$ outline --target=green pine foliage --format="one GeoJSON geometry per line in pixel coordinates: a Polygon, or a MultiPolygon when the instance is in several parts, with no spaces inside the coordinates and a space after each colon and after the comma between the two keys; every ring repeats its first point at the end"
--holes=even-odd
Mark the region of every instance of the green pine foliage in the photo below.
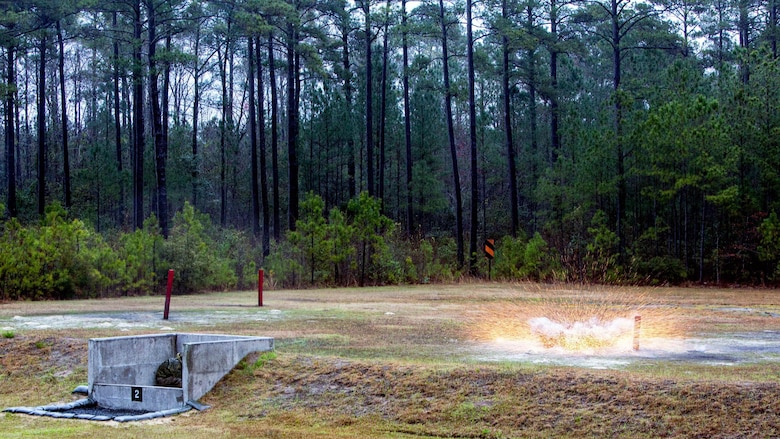
{"type": "Polygon", "coordinates": [[[185,203],[184,208],[174,216],[172,231],[163,248],[163,257],[166,263],[164,267],[175,270],[175,290],[179,293],[190,293],[202,290],[222,290],[235,287],[237,280],[236,272],[229,259],[220,253],[217,242],[208,232],[213,232],[213,227],[208,217],[202,214],[198,214],[190,203],[185,203]]]}
{"type": "MultiPolygon", "coordinates": [[[[169,268],[175,271],[174,287],[177,294],[254,287],[258,268],[264,268],[268,288],[293,287],[407,284],[458,281],[468,267],[457,267],[455,239],[447,237],[406,237],[382,211],[379,201],[364,192],[346,204],[345,210],[335,207],[326,212],[324,199],[310,192],[303,200],[295,231],[289,231],[283,240],[272,244],[271,254],[263,259],[260,243],[249,232],[216,226],[205,216],[188,203],[175,215],[169,237],[164,239],[155,216],[148,218],[143,228],[130,232],[102,235],[82,220],[70,219],[66,210],[56,204],[49,206],[39,224],[23,225],[18,219],[10,219],[0,225],[0,300],[55,300],[157,294],[163,291],[169,268]]],[[[506,236],[496,241],[495,259],[489,264],[487,258],[479,258],[479,271],[499,280],[550,282],[576,279],[605,283],[641,282],[647,284],[682,283],[690,277],[690,270],[681,260],[658,250],[658,243],[665,242],[670,229],[661,222],[637,239],[625,262],[620,263],[616,235],[605,212],[597,210],[592,216],[581,243],[582,253],[579,265],[571,263],[571,255],[561,255],[538,231],[529,237],[522,233],[516,238],[506,236]]],[[[780,270],[780,221],[773,211],[757,228],[759,234],[758,257],[766,264],[767,280],[776,279],[780,270]]]]}
{"type": "Polygon", "coordinates": [[[349,202],[345,212],[333,207],[325,218],[325,203],[321,197],[311,192],[300,202],[300,217],[296,224],[296,230],[287,232],[287,246],[277,247],[264,262],[273,281],[285,286],[318,285],[388,284],[399,283],[410,278],[410,263],[404,264],[405,258],[395,254],[389,244],[395,228],[391,220],[381,213],[381,202],[364,192],[349,202]]]}
{"type": "Polygon", "coordinates": [[[500,239],[496,244],[493,275],[499,279],[512,280],[551,281],[559,279],[563,272],[560,261],[538,231],[529,240],[523,235],[516,238],[509,236],[500,239]]]}
{"type": "Polygon", "coordinates": [[[120,258],[124,263],[124,269],[122,281],[124,284],[125,294],[141,294],[153,291],[157,281],[157,266],[163,266],[161,259],[163,240],[156,217],[152,216],[144,222],[144,229],[138,229],[132,232],[123,234],[119,239],[117,252],[120,258]]]}
{"type": "Polygon", "coordinates": [[[5,223],[0,240],[0,297],[4,300],[23,300],[94,298],[109,293],[117,286],[118,276],[123,270],[122,264],[103,238],[79,219],[69,220],[62,206],[55,204],[47,208],[44,220],[37,227],[23,227],[17,220],[12,219],[5,223]]]}
{"type": "Polygon", "coordinates": [[[760,240],[760,244],[758,248],[759,256],[760,260],[771,264],[772,268],[768,270],[772,279],[776,279],[780,274],[780,220],[776,212],[772,212],[759,226],[760,240]]]}
{"type": "Polygon", "coordinates": [[[604,283],[617,283],[621,280],[622,268],[618,263],[618,239],[617,234],[607,226],[607,215],[599,209],[592,218],[591,225],[588,229],[591,239],[586,246],[585,265],[588,278],[594,281],[604,283]]]}

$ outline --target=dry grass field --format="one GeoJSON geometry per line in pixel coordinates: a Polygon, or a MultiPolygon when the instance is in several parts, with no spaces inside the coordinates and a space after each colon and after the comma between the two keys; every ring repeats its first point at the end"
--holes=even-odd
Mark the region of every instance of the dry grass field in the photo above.
{"type": "Polygon", "coordinates": [[[173,297],[170,321],[162,320],[162,297],[146,297],[70,302],[0,303],[0,408],[72,401],[71,389],[87,382],[87,340],[94,337],[186,331],[271,336],[277,341],[275,354],[248,357],[200,401],[212,407],[204,412],[191,411],[175,417],[126,424],[52,419],[5,413],[0,414],[0,437],[216,438],[221,437],[310,438],[394,438],[459,437],[478,438],[641,437],[720,438],[780,436],[780,307],[778,291],[761,289],[627,288],[527,284],[469,283],[455,285],[286,291],[266,291],[263,308],[258,308],[256,292],[237,292],[173,297]],[[642,314],[642,348],[637,352],[619,350],[567,352],[541,346],[529,330],[528,319],[543,317],[581,321],[627,317],[642,314]],[[518,342],[508,345],[495,342],[499,338],[518,342]]]}

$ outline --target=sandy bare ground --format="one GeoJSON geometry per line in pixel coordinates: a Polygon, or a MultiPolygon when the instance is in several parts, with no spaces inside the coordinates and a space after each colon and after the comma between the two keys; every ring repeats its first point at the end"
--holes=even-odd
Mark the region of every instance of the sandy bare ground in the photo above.
{"type": "Polygon", "coordinates": [[[767,289],[645,288],[537,284],[476,283],[472,284],[340,289],[282,290],[264,292],[264,306],[259,308],[257,291],[218,293],[172,297],[169,320],[163,320],[164,296],[58,302],[20,302],[0,304],[0,330],[21,332],[53,330],[93,331],[97,336],[156,331],[225,331],[275,336],[295,350],[300,338],[317,339],[320,349],[338,352],[367,350],[390,346],[402,356],[422,347],[427,356],[443,359],[456,358],[478,361],[512,361],[539,364],[571,364],[589,367],[618,367],[632,362],[656,359],[693,361],[708,364],[727,364],[780,360],[780,303],[777,291],[767,289]],[[641,314],[641,350],[633,351],[626,336],[620,344],[574,352],[555,346],[543,346],[529,328],[529,320],[541,317],[571,321],[630,319],[641,314]]]}

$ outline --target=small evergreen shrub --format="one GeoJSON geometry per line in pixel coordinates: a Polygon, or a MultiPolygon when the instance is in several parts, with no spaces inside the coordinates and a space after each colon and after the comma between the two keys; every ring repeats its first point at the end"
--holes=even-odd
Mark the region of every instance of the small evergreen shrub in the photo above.
{"type": "Polygon", "coordinates": [[[175,269],[175,291],[180,294],[195,292],[201,290],[220,290],[234,287],[237,281],[237,277],[228,259],[221,254],[217,245],[208,233],[211,223],[207,216],[196,213],[194,208],[189,203],[185,203],[183,209],[174,216],[170,236],[164,241],[163,252],[165,263],[163,270],[175,269]]]}

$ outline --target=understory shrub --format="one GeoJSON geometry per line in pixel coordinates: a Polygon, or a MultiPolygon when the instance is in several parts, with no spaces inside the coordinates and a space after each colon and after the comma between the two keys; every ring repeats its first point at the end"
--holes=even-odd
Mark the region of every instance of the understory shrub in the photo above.
{"type": "Polygon", "coordinates": [[[79,220],[67,220],[65,211],[57,203],[47,208],[43,221],[36,227],[23,227],[15,218],[6,222],[0,240],[0,296],[5,300],[93,298],[113,289],[118,283],[119,276],[123,269],[122,264],[101,236],[79,220]]]}
{"type": "Polygon", "coordinates": [[[349,285],[356,284],[393,284],[402,282],[407,278],[410,264],[393,252],[388,243],[396,227],[391,220],[382,214],[380,202],[364,193],[349,202],[345,212],[337,208],[331,209],[326,220],[324,200],[316,194],[308,193],[300,203],[300,216],[296,223],[295,230],[287,233],[287,246],[276,246],[264,263],[273,283],[288,286],[327,284],[349,285]]]}
{"type": "Polygon", "coordinates": [[[655,256],[648,260],[638,259],[632,264],[636,271],[637,275],[641,276],[644,283],[651,285],[660,285],[668,283],[673,284],[679,283],[683,281],[687,278],[687,271],[683,263],[680,259],[670,256],[655,256]]]}
{"type": "Polygon", "coordinates": [[[496,278],[508,280],[521,280],[546,281],[556,279],[561,269],[559,260],[555,255],[541,235],[537,232],[528,240],[523,234],[515,238],[508,236],[502,238],[497,242],[494,263],[494,274],[496,278]]]}
{"type": "MultiPolygon", "coordinates": [[[[124,295],[142,295],[162,292],[169,268],[175,270],[175,290],[177,294],[255,286],[257,269],[263,267],[268,288],[337,285],[343,286],[443,282],[458,280],[470,267],[457,265],[457,243],[452,237],[407,237],[389,218],[382,214],[380,201],[363,193],[343,207],[326,210],[323,199],[311,192],[300,202],[300,214],[295,230],[287,233],[284,240],[272,242],[270,255],[264,258],[258,240],[249,232],[218,227],[187,203],[173,218],[170,234],[165,239],[155,216],[148,218],[141,229],[104,236],[82,221],[68,218],[68,212],[56,204],[49,206],[39,224],[25,225],[13,218],[0,223],[0,300],[78,299],[124,295]]],[[[578,280],[602,283],[634,281],[653,284],[682,282],[688,277],[683,261],[655,250],[667,229],[662,225],[647,231],[633,243],[628,269],[618,265],[618,237],[608,226],[606,213],[597,210],[578,244],[576,275],[578,280]]],[[[539,232],[530,236],[504,237],[496,242],[495,259],[489,265],[480,248],[477,270],[483,274],[492,266],[491,276],[497,279],[539,281],[564,280],[574,265],[563,268],[562,258],[539,232]]],[[[777,279],[780,268],[780,219],[772,212],[758,229],[761,235],[757,255],[766,263],[768,279],[777,279]]]]}
{"type": "Polygon", "coordinates": [[[769,279],[776,280],[780,275],[780,220],[776,212],[771,212],[768,217],[764,219],[758,228],[760,236],[760,243],[758,247],[758,256],[761,261],[769,264],[768,275],[769,279]]]}
{"type": "Polygon", "coordinates": [[[622,268],[618,265],[618,249],[619,239],[616,233],[611,230],[607,224],[607,214],[599,209],[594,215],[591,221],[591,227],[587,228],[591,239],[586,246],[586,253],[584,259],[586,279],[600,283],[618,283],[621,279],[622,268]]]}
{"type": "Polygon", "coordinates": [[[194,292],[200,290],[220,290],[234,287],[237,281],[237,277],[230,261],[219,252],[218,245],[209,234],[212,230],[212,226],[208,216],[197,213],[191,204],[185,203],[183,209],[175,214],[170,235],[164,242],[163,248],[164,270],[175,269],[175,291],[180,294],[194,292]]]}
{"type": "Polygon", "coordinates": [[[123,286],[125,295],[134,294],[145,294],[153,292],[157,284],[158,272],[163,270],[165,265],[162,260],[163,240],[156,216],[151,216],[145,221],[142,229],[138,229],[132,232],[123,234],[119,237],[118,250],[119,257],[124,263],[123,286]]]}

